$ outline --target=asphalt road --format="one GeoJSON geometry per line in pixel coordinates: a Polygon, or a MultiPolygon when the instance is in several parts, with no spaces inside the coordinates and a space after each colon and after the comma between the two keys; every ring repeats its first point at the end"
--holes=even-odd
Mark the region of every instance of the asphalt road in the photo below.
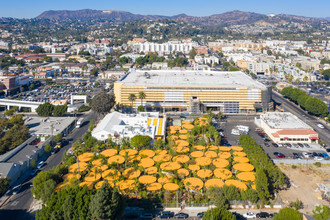
{"type": "MultiPolygon", "coordinates": [[[[13,219],[18,220],[22,219],[23,220],[34,219],[34,216],[32,216],[27,212],[31,207],[33,200],[34,200],[31,191],[32,184],[33,178],[29,178],[21,185],[23,186],[20,192],[16,195],[12,195],[6,203],[0,210],[0,219],[13,219]]],[[[74,142],[84,134],[87,132],[89,125],[89,121],[92,119],[96,120],[97,115],[93,112],[86,115],[84,121],[83,126],[79,128],[75,128],[66,138],[69,142],[67,145],[62,147],[60,151],[55,154],[50,156],[46,161],[46,165],[39,170],[45,171],[48,170],[62,162],[63,153],[71,147],[73,142],[74,142]]]]}
{"type": "Polygon", "coordinates": [[[295,115],[310,126],[317,132],[319,133],[319,138],[327,143],[327,145],[330,145],[330,130],[328,125],[317,120],[316,117],[310,115],[299,107],[293,103],[283,97],[277,93],[273,91],[272,96],[272,97],[274,101],[282,103],[282,108],[286,111],[293,113],[295,115]],[[323,124],[325,128],[323,129],[318,127],[317,124],[323,124]]]}

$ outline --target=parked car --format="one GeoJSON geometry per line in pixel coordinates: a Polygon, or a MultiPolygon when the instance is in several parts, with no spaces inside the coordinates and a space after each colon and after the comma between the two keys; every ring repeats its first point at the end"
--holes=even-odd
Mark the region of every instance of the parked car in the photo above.
{"type": "Polygon", "coordinates": [[[277,152],[274,152],[274,155],[279,158],[285,158],[285,155],[281,153],[277,152]]]}
{"type": "Polygon", "coordinates": [[[256,214],[256,218],[268,218],[272,216],[268,213],[266,212],[265,212],[261,212],[256,214]]]}
{"type": "Polygon", "coordinates": [[[158,218],[164,219],[168,219],[174,217],[174,212],[166,211],[163,212],[158,215],[158,218]]]}
{"type": "Polygon", "coordinates": [[[37,166],[38,169],[42,168],[45,164],[45,162],[44,161],[40,161],[38,165],[37,166]]]}
{"type": "Polygon", "coordinates": [[[145,213],[141,215],[140,218],[141,219],[153,219],[153,214],[151,213],[145,213]]]}
{"type": "Polygon", "coordinates": [[[19,185],[13,188],[13,193],[11,194],[15,195],[19,193],[22,187],[22,185],[19,185]]]}
{"type": "Polygon", "coordinates": [[[174,217],[176,218],[185,219],[189,217],[190,216],[186,213],[181,212],[176,214],[175,215],[174,217]]]}
{"type": "Polygon", "coordinates": [[[324,129],[324,126],[321,124],[317,124],[318,127],[322,129],[324,129]]]}
{"type": "Polygon", "coordinates": [[[248,213],[243,214],[243,217],[248,219],[249,218],[256,218],[256,214],[255,214],[251,212],[246,212],[248,213]]]}
{"type": "Polygon", "coordinates": [[[313,156],[316,157],[319,155],[315,152],[313,152],[313,156]]]}
{"type": "Polygon", "coordinates": [[[299,157],[297,153],[293,153],[293,158],[295,159],[299,159],[299,157]]]}
{"type": "Polygon", "coordinates": [[[307,152],[303,152],[302,154],[305,158],[309,158],[309,154],[307,152]]]}
{"type": "Polygon", "coordinates": [[[272,143],[273,146],[277,148],[279,146],[275,143],[272,143]]]}
{"type": "Polygon", "coordinates": [[[318,156],[316,156],[315,155],[314,160],[319,161],[323,160],[323,158],[318,156]]]}
{"type": "Polygon", "coordinates": [[[278,147],[282,147],[283,145],[281,143],[277,143],[278,147]]]}
{"type": "Polygon", "coordinates": [[[326,159],[330,159],[330,158],[328,154],[324,152],[323,154],[322,152],[323,157],[326,159]]]}
{"type": "Polygon", "coordinates": [[[33,169],[30,174],[30,176],[34,176],[38,171],[38,169],[33,169]]]}
{"type": "Polygon", "coordinates": [[[197,214],[198,219],[199,218],[202,218],[204,216],[204,212],[201,212],[197,214]]]}
{"type": "Polygon", "coordinates": [[[264,144],[266,147],[270,147],[269,143],[265,142],[264,144]]]}

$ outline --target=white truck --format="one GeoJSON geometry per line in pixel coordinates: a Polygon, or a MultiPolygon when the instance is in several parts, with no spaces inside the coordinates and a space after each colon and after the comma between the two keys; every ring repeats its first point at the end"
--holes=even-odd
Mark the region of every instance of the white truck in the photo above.
{"type": "Polygon", "coordinates": [[[78,120],[76,124],[76,128],[80,128],[83,122],[83,118],[82,118],[78,119],[78,120]]]}

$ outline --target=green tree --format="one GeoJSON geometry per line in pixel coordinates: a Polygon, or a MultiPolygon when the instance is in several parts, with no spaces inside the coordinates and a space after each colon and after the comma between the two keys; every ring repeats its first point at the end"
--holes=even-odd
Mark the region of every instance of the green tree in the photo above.
{"type": "Polygon", "coordinates": [[[53,116],[58,117],[64,116],[67,112],[67,106],[66,104],[64,105],[58,105],[54,106],[53,110],[52,112],[53,116]]]}
{"type": "Polygon", "coordinates": [[[0,196],[4,195],[9,188],[10,184],[10,179],[8,178],[0,178],[0,196]]]}
{"type": "Polygon", "coordinates": [[[55,143],[60,142],[62,141],[63,137],[62,133],[60,133],[56,135],[53,137],[53,140],[55,143]]]}
{"type": "Polygon", "coordinates": [[[36,161],[35,160],[31,160],[30,165],[32,169],[35,169],[36,167],[36,161]]]}
{"type": "Polygon", "coordinates": [[[290,202],[289,207],[294,208],[297,210],[302,209],[303,209],[304,206],[303,205],[302,201],[301,201],[297,199],[295,202],[290,202]]]}
{"type": "Polygon", "coordinates": [[[137,111],[140,112],[144,112],[144,107],[145,106],[141,105],[139,107],[138,105],[137,111]]]}
{"type": "Polygon", "coordinates": [[[52,62],[52,57],[46,56],[42,59],[46,62],[52,62]]]}
{"type": "Polygon", "coordinates": [[[219,207],[215,208],[213,208],[204,213],[203,220],[236,220],[236,217],[229,211],[223,208],[219,207]]]}
{"type": "Polygon", "coordinates": [[[197,54],[196,50],[195,49],[194,47],[189,53],[190,54],[188,54],[190,59],[194,59],[197,54]]]}
{"type": "Polygon", "coordinates": [[[120,195],[115,189],[116,188],[110,188],[109,184],[105,182],[99,190],[97,190],[96,194],[92,196],[89,206],[90,213],[91,217],[91,219],[95,219],[99,220],[104,219],[120,219],[123,206],[122,203],[123,205],[122,199],[120,195]]]}
{"type": "Polygon", "coordinates": [[[240,70],[236,67],[232,67],[232,65],[229,69],[229,71],[238,71],[240,70]]]}
{"type": "Polygon", "coordinates": [[[33,194],[37,199],[41,199],[44,202],[46,202],[48,198],[52,195],[55,189],[56,185],[62,182],[62,178],[63,174],[67,173],[68,171],[66,166],[62,165],[53,168],[47,171],[41,171],[33,180],[33,187],[31,190],[33,194]]]}
{"type": "Polygon", "coordinates": [[[92,101],[91,106],[92,110],[97,113],[103,115],[110,112],[115,103],[115,99],[113,95],[108,94],[104,92],[100,92],[99,94],[95,95],[92,101]]]}
{"type": "Polygon", "coordinates": [[[91,119],[93,120],[90,120],[89,129],[89,131],[92,131],[95,127],[95,120],[91,119]]]}
{"type": "Polygon", "coordinates": [[[322,73],[325,78],[328,79],[330,78],[330,69],[326,69],[328,70],[324,70],[323,73],[322,73]]]}
{"type": "Polygon", "coordinates": [[[132,102],[132,105],[131,106],[133,110],[133,103],[136,99],[136,95],[132,93],[130,95],[129,93],[128,100],[132,102]]]}
{"type": "Polygon", "coordinates": [[[51,150],[52,149],[50,144],[46,144],[45,148],[44,149],[46,153],[49,153],[51,150]]]}
{"type": "Polygon", "coordinates": [[[47,117],[51,116],[53,111],[54,107],[53,105],[47,102],[46,103],[39,105],[37,109],[36,108],[36,112],[37,112],[39,116],[47,117]]]}
{"type": "Polygon", "coordinates": [[[289,220],[287,219],[294,220],[301,220],[303,219],[302,214],[298,211],[289,207],[284,208],[280,209],[279,213],[274,216],[273,219],[274,220],[289,220]]]}
{"type": "Polygon", "coordinates": [[[326,220],[330,219],[330,207],[325,205],[318,205],[320,206],[315,206],[313,210],[313,215],[314,213],[313,217],[317,220],[326,220]]]}
{"type": "Polygon", "coordinates": [[[132,138],[131,139],[131,144],[132,146],[137,148],[139,147],[144,148],[149,146],[150,144],[151,138],[149,136],[143,135],[137,135],[132,138]]]}
{"type": "Polygon", "coordinates": [[[140,90],[138,97],[140,100],[141,98],[141,105],[143,105],[143,99],[147,98],[146,97],[146,96],[145,92],[141,91],[140,90]]]}

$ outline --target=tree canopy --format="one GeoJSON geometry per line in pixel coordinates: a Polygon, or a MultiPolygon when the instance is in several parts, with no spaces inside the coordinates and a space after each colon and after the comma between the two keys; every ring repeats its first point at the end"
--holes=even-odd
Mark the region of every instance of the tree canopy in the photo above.
{"type": "Polygon", "coordinates": [[[298,211],[292,208],[288,207],[280,209],[279,213],[274,216],[273,219],[274,220],[289,220],[287,219],[294,220],[301,220],[303,219],[302,214],[298,211]]]}
{"type": "Polygon", "coordinates": [[[304,92],[297,88],[287,87],[286,87],[281,90],[281,94],[288,98],[292,101],[301,106],[302,108],[315,115],[320,116],[320,115],[325,116],[328,114],[328,108],[327,106],[321,99],[314,97],[309,96],[304,92]]]}
{"type": "Polygon", "coordinates": [[[236,220],[236,217],[229,211],[223,208],[217,207],[218,208],[213,208],[204,213],[203,220],[236,220]]]}
{"type": "Polygon", "coordinates": [[[131,144],[132,146],[137,148],[140,147],[142,148],[147,147],[149,146],[151,139],[149,136],[139,135],[137,135],[132,138],[131,139],[131,144]]]}
{"type": "Polygon", "coordinates": [[[114,95],[111,95],[104,92],[100,92],[99,94],[95,95],[92,101],[91,106],[92,110],[97,113],[103,115],[110,112],[111,108],[114,106],[115,102],[115,100],[114,95]]]}

